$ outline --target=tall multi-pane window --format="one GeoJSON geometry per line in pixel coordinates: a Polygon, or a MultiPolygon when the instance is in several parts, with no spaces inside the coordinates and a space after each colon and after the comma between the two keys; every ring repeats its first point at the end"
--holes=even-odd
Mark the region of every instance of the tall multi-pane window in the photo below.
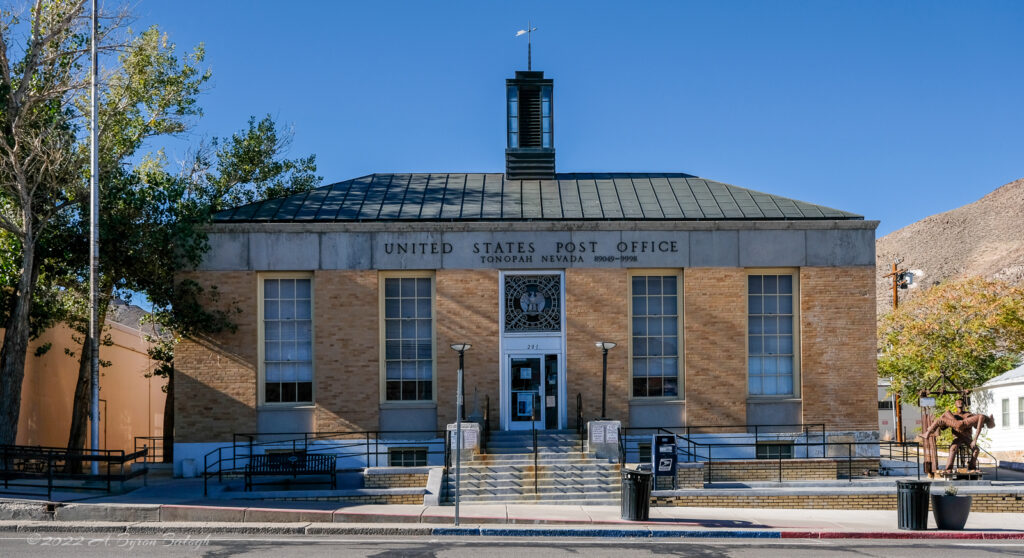
{"type": "Polygon", "coordinates": [[[263,328],[264,399],[266,403],[312,403],[313,364],[312,359],[312,303],[311,278],[264,278],[263,283],[263,328]]]}
{"type": "Polygon", "coordinates": [[[395,277],[384,279],[384,302],[385,324],[384,338],[385,384],[385,399],[389,401],[428,400],[433,399],[433,341],[432,318],[432,279],[428,277],[395,277]]]}
{"type": "Polygon", "coordinates": [[[748,276],[748,387],[750,395],[794,395],[794,372],[795,364],[794,341],[794,279],[792,274],[759,274],[748,276]]]}
{"type": "Polygon", "coordinates": [[[679,379],[678,288],[678,275],[637,275],[632,277],[631,287],[632,295],[632,356],[633,384],[632,389],[634,397],[663,397],[678,396],[679,379]]]}
{"type": "Polygon", "coordinates": [[[1001,402],[1002,426],[1007,429],[1010,425],[1010,399],[1002,399],[1001,402]]]}
{"type": "Polygon", "coordinates": [[[1018,426],[1024,426],[1024,397],[1018,397],[1018,426]]]}

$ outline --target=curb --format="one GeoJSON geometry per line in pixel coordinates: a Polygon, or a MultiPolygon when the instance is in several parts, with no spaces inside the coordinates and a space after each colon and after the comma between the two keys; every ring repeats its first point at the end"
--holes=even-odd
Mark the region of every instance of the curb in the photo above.
{"type": "Polygon", "coordinates": [[[1024,540],[1024,532],[973,531],[967,532],[933,531],[803,531],[728,529],[660,529],[640,527],[630,528],[600,527],[584,528],[572,526],[533,527],[529,526],[499,527],[483,525],[428,527],[421,525],[392,525],[313,523],[276,523],[190,522],[107,522],[15,521],[0,521],[0,532],[35,533],[106,533],[134,535],[161,535],[169,532],[194,535],[216,535],[235,534],[258,535],[364,535],[389,536],[522,537],[607,538],[754,539],[914,539],[977,540],[1024,540]]]}
{"type": "Polygon", "coordinates": [[[1019,540],[1024,539],[1024,532],[1002,532],[980,531],[963,532],[943,531],[905,531],[883,532],[847,532],[827,531],[813,532],[781,531],[781,538],[791,539],[796,538],[825,539],[927,539],[988,540],[1019,540]]]}

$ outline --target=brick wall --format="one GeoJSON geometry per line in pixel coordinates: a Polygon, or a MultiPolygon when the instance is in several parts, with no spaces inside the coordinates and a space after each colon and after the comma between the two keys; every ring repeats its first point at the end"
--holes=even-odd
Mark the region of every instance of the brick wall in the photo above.
{"type": "MultiPolygon", "coordinates": [[[[800,270],[801,324],[801,379],[804,423],[824,422],[829,430],[872,430],[877,429],[873,268],[804,268],[800,270]]],[[[207,287],[218,286],[220,308],[239,308],[232,316],[238,330],[206,338],[185,340],[178,348],[176,388],[177,442],[224,441],[234,432],[255,431],[257,394],[257,272],[204,272],[192,275],[207,287]]],[[[378,276],[376,271],[320,271],[315,274],[316,429],[324,430],[374,430],[379,428],[379,307],[378,276]]],[[[684,386],[688,424],[741,424],[746,422],[746,270],[734,268],[689,268],[684,270],[684,386]]],[[[628,273],[620,269],[568,269],[566,276],[568,426],[575,426],[575,393],[582,393],[587,419],[600,415],[601,383],[601,353],[593,344],[600,340],[615,341],[619,346],[608,354],[608,415],[628,421],[629,382],[628,369],[628,273]]],[[[474,388],[481,407],[490,395],[493,428],[499,423],[499,273],[494,270],[438,270],[435,279],[438,429],[455,419],[449,395],[454,392],[458,356],[448,348],[452,342],[470,342],[474,346],[466,355],[467,414],[474,412],[474,388]]]]}
{"type": "Polygon", "coordinates": [[[500,401],[499,386],[500,379],[499,328],[498,320],[499,304],[499,289],[498,272],[490,270],[437,270],[435,291],[438,409],[438,428],[442,429],[455,419],[454,395],[456,391],[458,362],[458,354],[449,348],[451,344],[469,342],[473,347],[465,353],[465,409],[467,417],[474,413],[474,392],[480,408],[480,413],[484,412],[485,398],[489,395],[491,403],[491,429],[500,429],[499,410],[500,401]]]}
{"type": "MultiPolygon", "coordinates": [[[[896,492],[891,493],[856,494],[846,493],[809,495],[801,494],[757,495],[715,494],[704,494],[661,496],[652,496],[651,506],[738,508],[836,509],[885,510],[895,510],[897,506],[896,492]]],[[[973,493],[971,510],[975,512],[1000,513],[1024,513],[1024,496],[1018,494],[992,493],[973,493]]]]}
{"type": "Polygon", "coordinates": [[[875,318],[875,280],[873,267],[840,268],[808,268],[800,269],[801,327],[801,376],[804,423],[824,423],[827,430],[877,430],[877,388],[875,318]]]}
{"type": "Polygon", "coordinates": [[[319,431],[377,430],[380,396],[378,275],[376,271],[318,271],[314,278],[314,350],[316,391],[315,396],[316,404],[315,425],[319,431]]]}
{"type": "Polygon", "coordinates": [[[705,482],[704,477],[703,464],[699,463],[688,463],[686,464],[679,464],[677,471],[677,485],[679,489],[690,488],[703,488],[705,482]]]}
{"type": "Polygon", "coordinates": [[[301,501],[305,502],[312,501],[337,502],[352,504],[376,504],[381,505],[402,504],[423,505],[424,494],[380,494],[378,495],[364,495],[313,497],[292,498],[284,497],[273,497],[263,499],[269,501],[301,501]]]}
{"type": "MultiPolygon", "coordinates": [[[[184,443],[228,441],[234,432],[252,432],[257,429],[258,325],[258,274],[251,272],[205,272],[191,275],[206,288],[216,285],[220,300],[211,306],[239,310],[230,317],[237,327],[235,332],[225,331],[209,337],[184,340],[176,350],[176,441],[184,443]]],[[[314,335],[316,428],[322,431],[377,430],[379,405],[378,298],[377,273],[373,271],[320,271],[314,275],[314,335]]]]}
{"type": "MultiPolygon", "coordinates": [[[[862,459],[845,460],[799,459],[781,459],[781,481],[835,480],[841,477],[846,479],[848,470],[852,470],[853,476],[862,476],[867,472],[879,470],[879,459],[862,459]]],[[[705,482],[758,481],[779,481],[780,473],[780,460],[730,460],[728,461],[715,461],[709,466],[705,464],[703,477],[705,482]]]]}
{"type": "Polygon", "coordinates": [[[416,474],[407,473],[395,474],[387,474],[376,473],[364,475],[364,488],[425,488],[427,484],[428,473],[416,474]]]}
{"type": "Polygon", "coordinates": [[[566,310],[567,415],[570,429],[576,427],[576,393],[582,393],[584,420],[598,418],[601,412],[602,368],[602,352],[594,344],[599,341],[617,342],[617,347],[608,352],[607,414],[610,418],[622,420],[625,426],[628,420],[630,388],[628,362],[629,344],[628,333],[629,303],[628,276],[625,269],[570,269],[565,272],[566,310]]]}
{"type": "Polygon", "coordinates": [[[209,294],[215,285],[219,298],[215,302],[208,298],[207,305],[225,310],[236,308],[241,312],[231,314],[231,320],[238,326],[235,332],[225,331],[210,337],[183,340],[175,350],[175,441],[180,443],[195,442],[213,442],[230,440],[233,432],[252,432],[256,426],[257,329],[257,311],[256,300],[257,274],[250,272],[206,272],[185,277],[196,279],[209,294]]]}
{"type": "Polygon", "coordinates": [[[651,506],[741,508],[827,509],[891,510],[896,508],[896,494],[846,494],[830,495],[739,495],[731,494],[654,496],[651,501],[651,506]]]}
{"type": "Polygon", "coordinates": [[[746,353],[747,317],[746,293],[747,289],[746,271],[742,269],[720,268],[687,268],[683,275],[684,301],[685,392],[687,423],[695,425],[717,425],[742,424],[746,423],[747,375],[746,353]]]}

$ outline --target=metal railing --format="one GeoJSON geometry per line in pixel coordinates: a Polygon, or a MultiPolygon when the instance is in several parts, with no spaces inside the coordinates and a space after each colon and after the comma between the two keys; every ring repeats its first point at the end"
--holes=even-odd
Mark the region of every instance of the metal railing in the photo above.
{"type": "Polygon", "coordinates": [[[538,481],[539,458],[538,443],[538,438],[536,426],[536,421],[544,417],[540,408],[540,395],[535,393],[534,396],[534,420],[531,420],[531,426],[533,446],[533,469],[534,491],[535,498],[539,500],[538,481]]]}
{"type": "Polygon", "coordinates": [[[150,463],[163,463],[165,458],[164,445],[164,436],[136,436],[134,439],[135,452],[145,448],[150,449],[146,457],[145,462],[150,463]]]}
{"type": "MultiPolygon", "coordinates": [[[[980,451],[988,456],[993,460],[995,473],[994,476],[994,480],[998,480],[999,478],[1000,460],[995,456],[983,448],[977,446],[980,451]]],[[[979,470],[980,468],[980,462],[979,464],[979,470]]]]}
{"type": "Polygon", "coordinates": [[[483,418],[483,432],[481,433],[480,446],[481,452],[486,452],[486,451],[490,436],[490,429],[491,425],[490,421],[491,411],[489,395],[485,395],[485,410],[483,418]]]}
{"type": "MultiPolygon", "coordinates": [[[[918,446],[913,442],[901,444],[894,442],[879,441],[859,442],[851,441],[827,442],[824,426],[817,424],[790,424],[786,425],[736,425],[719,428],[738,429],[753,428],[754,441],[737,440],[722,442],[708,442],[696,440],[675,431],[685,429],[689,431],[709,428],[705,426],[667,428],[629,428],[620,430],[620,465],[625,465],[632,448],[638,456],[642,442],[630,436],[628,432],[643,433],[659,433],[676,436],[677,458],[682,462],[705,462],[707,483],[715,483],[715,464],[731,461],[768,461],[773,460],[777,462],[777,480],[782,483],[784,476],[784,462],[794,459],[792,449],[803,448],[803,456],[797,459],[829,461],[838,463],[846,461],[846,478],[852,481],[858,475],[854,475],[854,462],[872,458],[868,456],[857,456],[857,447],[862,446],[879,447],[882,456],[881,448],[887,446],[900,446],[899,451],[909,458],[908,446],[918,446]],[[757,459],[757,449],[763,442],[784,440],[791,449],[788,458],[780,449],[774,457],[757,459]],[[768,433],[758,432],[763,428],[793,427],[798,425],[801,430],[771,432],[772,437],[765,437],[768,433]],[[820,426],[821,441],[810,441],[810,428],[820,426]],[[828,449],[834,447],[845,448],[845,455],[829,455],[828,449]],[[754,457],[736,455],[750,448],[754,457]],[[821,456],[811,456],[811,448],[820,449],[821,456]],[[804,441],[799,441],[793,437],[802,437],[804,441]],[[717,447],[718,455],[714,455],[717,447]]],[[[920,451],[915,450],[916,474],[920,478],[920,451]]],[[[870,476],[872,470],[868,470],[865,476],[870,476]]],[[[888,454],[894,453],[889,447],[888,454]]],[[[837,478],[841,477],[838,469],[837,478]]],[[[729,482],[735,479],[725,479],[729,482]]]]}
{"type": "MultiPolygon", "coordinates": [[[[882,442],[887,451],[882,453],[882,457],[894,460],[909,461],[912,456],[919,465],[923,452],[923,443],[913,442],[907,442],[901,443],[893,441],[891,442],[882,442]],[[909,452],[913,449],[913,455],[909,452]]],[[[985,454],[993,462],[994,476],[993,480],[999,480],[1000,460],[986,449],[978,446],[979,452],[985,454]]],[[[950,447],[949,443],[942,445],[936,445],[936,455],[948,458],[948,454],[950,447]]],[[[979,462],[979,470],[981,465],[979,462]]]]}
{"type": "Polygon", "coordinates": [[[252,433],[234,433],[231,445],[217,448],[204,455],[203,466],[204,495],[208,494],[208,481],[215,476],[220,484],[225,476],[237,476],[242,474],[251,456],[282,450],[310,453],[335,454],[340,462],[345,459],[352,459],[369,467],[381,465],[381,455],[385,456],[383,463],[388,464],[387,456],[390,449],[426,447],[428,464],[432,455],[442,455],[446,468],[449,466],[451,449],[448,437],[444,431],[432,430],[402,430],[396,431],[342,431],[320,432],[293,432],[258,434],[252,433]],[[410,435],[414,438],[402,438],[410,435]]]}
{"type": "Polygon", "coordinates": [[[69,490],[94,490],[110,492],[114,480],[121,483],[140,475],[144,476],[149,472],[145,465],[137,468],[131,465],[148,455],[148,447],[128,454],[123,450],[94,450],[90,449],[74,450],[56,447],[13,445],[0,445],[0,474],[3,478],[3,492],[24,495],[37,495],[37,492],[12,491],[11,488],[45,488],[48,500],[55,488],[69,490]],[[103,471],[99,474],[76,472],[87,470],[95,462],[99,462],[103,471]],[[90,485],[89,482],[99,482],[100,486],[90,485]],[[68,481],[76,484],[55,484],[68,481]]]}
{"type": "Polygon", "coordinates": [[[585,448],[586,432],[586,426],[583,420],[582,399],[582,394],[578,392],[576,398],[576,426],[577,432],[580,442],[580,453],[583,453],[585,448]]]}
{"type": "MultiPolygon", "coordinates": [[[[680,457],[686,457],[680,461],[691,462],[701,460],[697,448],[709,444],[692,439],[695,430],[699,434],[712,434],[715,429],[720,434],[738,434],[753,435],[754,439],[753,443],[754,447],[762,442],[789,439],[793,436],[801,436],[808,441],[811,436],[820,437],[823,456],[825,452],[826,429],[824,423],[787,423],[783,424],[701,425],[694,425],[670,427],[635,427],[620,429],[620,464],[624,464],[627,455],[626,446],[631,436],[660,433],[676,436],[684,444],[677,444],[680,457]]],[[[727,442],[722,445],[735,445],[727,442]]]]}

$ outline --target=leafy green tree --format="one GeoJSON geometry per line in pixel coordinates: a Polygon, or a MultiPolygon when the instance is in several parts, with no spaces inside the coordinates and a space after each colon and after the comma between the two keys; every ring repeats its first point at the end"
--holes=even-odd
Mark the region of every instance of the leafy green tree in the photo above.
{"type": "Polygon", "coordinates": [[[149,271],[138,275],[137,290],[145,291],[153,304],[152,323],[168,334],[155,339],[150,357],[161,363],[155,373],[168,378],[164,420],[164,459],[171,460],[174,415],[173,364],[174,347],[183,336],[196,336],[234,328],[231,318],[232,310],[218,310],[215,303],[219,296],[214,287],[207,293],[197,281],[177,278],[177,271],[197,267],[208,248],[206,231],[213,213],[226,208],[262,199],[284,196],[316,188],[323,179],[316,174],[315,155],[291,159],[283,158],[290,146],[291,133],[282,133],[269,115],[260,120],[251,117],[246,128],[223,140],[215,138],[211,143],[196,150],[188,171],[175,178],[174,182],[183,191],[175,196],[177,211],[176,218],[166,226],[158,229],[164,245],[176,247],[171,253],[166,251],[149,271]]]}
{"type": "MultiPolygon", "coordinates": [[[[167,225],[176,216],[169,210],[175,203],[173,189],[164,189],[165,181],[154,184],[141,180],[136,169],[129,164],[146,142],[158,137],[178,134],[187,130],[192,119],[203,114],[196,100],[211,74],[199,68],[205,56],[201,45],[180,58],[174,45],[154,27],[129,40],[119,56],[116,70],[107,77],[100,95],[100,232],[101,250],[99,284],[99,324],[104,324],[112,297],[129,298],[132,290],[139,290],[134,276],[149,271],[140,269],[153,252],[165,253],[170,244],[153,244],[153,228],[167,225]]],[[[68,449],[84,448],[87,436],[91,377],[92,339],[88,331],[88,314],[79,312],[70,322],[80,331],[83,344],[79,355],[79,371],[74,398],[68,449]]],[[[84,279],[88,274],[88,245],[80,241],[88,238],[89,215],[83,211],[69,229],[71,239],[79,239],[72,259],[78,272],[73,278],[84,279]]],[[[85,302],[88,298],[87,283],[80,280],[68,289],[85,302]]]]}
{"type": "Polygon", "coordinates": [[[978,278],[970,278],[937,285],[901,304],[897,310],[880,317],[878,333],[879,347],[878,374],[892,379],[890,391],[912,399],[920,392],[931,387],[944,373],[962,389],[972,389],[1015,366],[1024,352],[1024,289],[1001,281],[978,278]]]}
{"type": "MultiPolygon", "coordinates": [[[[186,172],[171,174],[161,153],[148,156],[139,164],[108,184],[101,197],[101,238],[106,238],[101,279],[105,297],[101,324],[111,297],[129,299],[133,293],[144,293],[153,305],[154,312],[150,321],[163,335],[151,335],[151,357],[160,363],[155,375],[173,379],[173,348],[180,335],[206,334],[233,327],[230,312],[212,310],[205,302],[217,297],[216,291],[207,292],[196,282],[175,277],[179,270],[197,266],[208,248],[206,230],[213,213],[225,207],[257,199],[308,190],[318,185],[321,179],[316,173],[315,156],[293,159],[283,158],[291,136],[279,134],[277,124],[268,116],[261,120],[250,119],[248,127],[225,140],[214,139],[210,144],[195,151],[186,172]]],[[[88,414],[89,361],[86,341],[82,351],[69,446],[83,447],[88,414]]],[[[165,407],[165,436],[173,431],[173,383],[165,407]]],[[[165,455],[173,447],[169,442],[164,445],[165,455]]]]}
{"type": "MultiPolygon", "coordinates": [[[[213,211],[241,202],[308,189],[318,184],[313,157],[291,160],[281,157],[291,136],[280,133],[272,119],[250,120],[249,130],[198,148],[182,172],[170,172],[161,153],[141,154],[157,137],[182,133],[202,113],[196,100],[210,73],[201,70],[202,46],[180,58],[165,36],[152,28],[135,37],[121,33],[124,12],[103,19],[99,40],[101,53],[118,53],[117,63],[101,85],[100,112],[101,254],[100,287],[104,315],[110,298],[143,291],[154,303],[156,322],[185,334],[231,327],[229,313],[209,311],[198,300],[211,295],[189,281],[174,282],[175,270],[198,264],[207,246],[204,228],[213,211]]],[[[13,443],[16,435],[28,339],[59,320],[83,325],[86,305],[88,194],[88,20],[83,0],[34,0],[25,19],[5,8],[0,9],[0,311],[6,331],[0,353],[0,444],[13,443]],[[21,33],[28,37],[24,45],[17,43],[21,33]]],[[[84,338],[69,447],[84,445],[91,340],[84,338]]],[[[158,347],[156,357],[169,364],[172,352],[158,347]]]]}
{"type": "MultiPolygon", "coordinates": [[[[82,115],[75,107],[75,102],[87,89],[87,19],[83,17],[84,0],[35,0],[24,20],[8,8],[0,9],[0,227],[6,234],[2,241],[15,266],[11,286],[2,293],[6,314],[4,322],[5,334],[0,352],[0,444],[11,444],[15,441],[35,290],[43,271],[39,250],[49,228],[67,209],[80,201],[82,171],[86,156],[78,146],[82,115]],[[27,29],[26,39],[23,43],[15,37],[27,29]]],[[[109,42],[106,33],[101,40],[109,42]]]]}

